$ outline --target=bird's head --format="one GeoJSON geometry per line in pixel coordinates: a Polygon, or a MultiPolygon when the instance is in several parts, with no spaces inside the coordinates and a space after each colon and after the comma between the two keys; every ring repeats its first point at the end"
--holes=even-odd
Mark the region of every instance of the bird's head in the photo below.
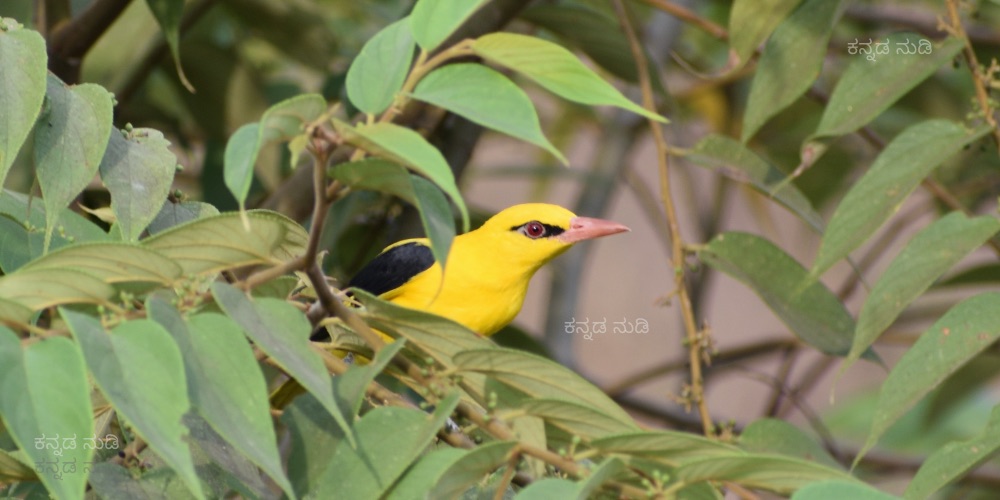
{"type": "Polygon", "coordinates": [[[503,253],[506,258],[519,261],[534,271],[578,242],[627,231],[628,227],[612,221],[578,216],[563,207],[549,204],[533,203],[513,206],[503,210],[488,220],[475,232],[480,233],[494,245],[494,251],[503,253]]]}

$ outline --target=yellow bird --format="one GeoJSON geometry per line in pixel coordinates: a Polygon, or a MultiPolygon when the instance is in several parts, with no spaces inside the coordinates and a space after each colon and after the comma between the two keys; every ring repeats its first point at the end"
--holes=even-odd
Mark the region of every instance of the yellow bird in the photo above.
{"type": "MultiPolygon", "coordinates": [[[[364,267],[348,284],[348,288],[361,289],[396,304],[433,313],[451,319],[484,336],[492,335],[513,320],[522,307],[530,279],[539,268],[578,242],[627,231],[628,227],[615,222],[578,216],[559,206],[547,204],[522,204],[505,209],[486,221],[480,228],[455,238],[449,252],[442,286],[442,267],[434,260],[427,238],[407,239],[389,246],[364,267]]],[[[281,409],[304,390],[296,383],[285,383],[271,395],[271,405],[281,409]]],[[[329,340],[327,329],[320,329],[312,338],[317,341],[329,340]]],[[[391,338],[382,334],[386,341],[391,342],[391,338]]]]}
{"type": "Polygon", "coordinates": [[[627,231],[628,227],[612,221],[577,216],[565,208],[549,204],[532,203],[512,206],[500,212],[488,220],[479,228],[455,238],[449,252],[442,284],[442,268],[434,259],[427,238],[407,239],[389,246],[370,262],[349,282],[348,287],[361,289],[396,304],[436,314],[451,319],[484,336],[492,335],[513,320],[522,307],[530,279],[539,268],[578,242],[627,231]]]}

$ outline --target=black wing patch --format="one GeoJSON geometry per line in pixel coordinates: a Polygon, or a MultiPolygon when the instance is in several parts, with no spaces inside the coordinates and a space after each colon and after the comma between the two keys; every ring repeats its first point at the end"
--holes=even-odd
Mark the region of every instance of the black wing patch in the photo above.
{"type": "Polygon", "coordinates": [[[377,256],[352,278],[347,286],[360,289],[377,296],[384,294],[401,286],[418,274],[430,268],[435,261],[431,249],[427,246],[418,242],[412,242],[393,247],[377,256]]]}

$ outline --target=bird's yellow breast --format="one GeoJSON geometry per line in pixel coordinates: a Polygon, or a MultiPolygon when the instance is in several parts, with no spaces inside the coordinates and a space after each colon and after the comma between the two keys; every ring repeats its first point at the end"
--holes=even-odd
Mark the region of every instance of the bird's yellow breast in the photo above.
{"type": "Polygon", "coordinates": [[[497,249],[486,248],[473,238],[458,237],[454,242],[447,261],[443,284],[440,263],[435,263],[428,269],[415,276],[402,286],[382,296],[396,304],[433,313],[453,320],[482,335],[491,335],[512,321],[521,309],[530,279],[538,266],[521,266],[498,257],[497,249]]]}

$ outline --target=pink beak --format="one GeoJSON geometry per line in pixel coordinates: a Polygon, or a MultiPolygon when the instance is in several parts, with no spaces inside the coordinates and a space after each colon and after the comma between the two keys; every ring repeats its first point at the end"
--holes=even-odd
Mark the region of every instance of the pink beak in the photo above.
{"type": "Polygon", "coordinates": [[[594,218],[582,217],[575,217],[570,220],[570,228],[555,238],[567,243],[573,243],[628,231],[631,231],[628,227],[616,222],[594,218]]]}

